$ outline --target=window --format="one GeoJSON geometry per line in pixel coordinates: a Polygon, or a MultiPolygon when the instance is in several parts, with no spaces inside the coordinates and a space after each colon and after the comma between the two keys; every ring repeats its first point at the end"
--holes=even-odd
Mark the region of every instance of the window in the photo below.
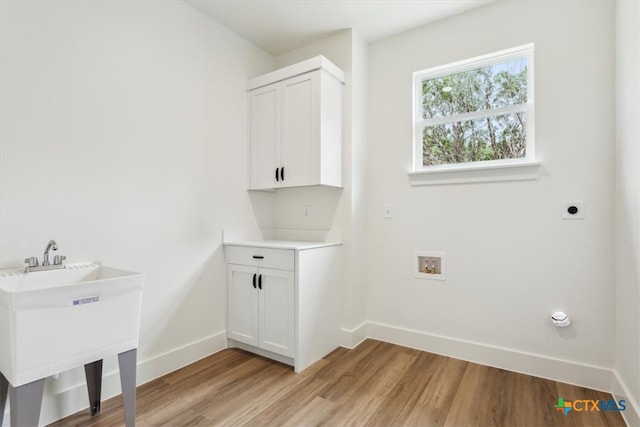
{"type": "Polygon", "coordinates": [[[511,166],[534,161],[533,122],[533,45],[528,45],[414,73],[414,172],[446,169],[451,167],[476,169],[483,167],[511,166]]]}

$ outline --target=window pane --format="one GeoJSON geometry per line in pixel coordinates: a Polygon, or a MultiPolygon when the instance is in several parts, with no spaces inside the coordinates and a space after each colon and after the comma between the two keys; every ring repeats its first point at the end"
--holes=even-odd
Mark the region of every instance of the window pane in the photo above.
{"type": "Polygon", "coordinates": [[[444,77],[432,79],[426,79],[422,81],[422,119],[428,119],[503,107],[510,105],[523,104],[527,102],[527,58],[522,58],[502,63],[449,75],[444,77]]]}
{"type": "Polygon", "coordinates": [[[422,131],[423,166],[492,160],[524,158],[526,153],[526,113],[511,113],[503,115],[465,121],[454,122],[432,126],[426,126],[422,131]]]}

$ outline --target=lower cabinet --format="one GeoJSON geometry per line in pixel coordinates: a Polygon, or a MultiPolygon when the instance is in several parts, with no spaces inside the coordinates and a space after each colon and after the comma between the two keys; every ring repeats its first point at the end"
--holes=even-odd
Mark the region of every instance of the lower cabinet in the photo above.
{"type": "Polygon", "coordinates": [[[227,270],[228,278],[228,337],[237,341],[241,342],[285,356],[294,357],[294,304],[295,292],[293,271],[289,271],[232,264],[228,264],[227,270]]]}
{"type": "Polygon", "coordinates": [[[319,360],[340,345],[341,291],[340,245],[333,245],[300,249],[292,248],[284,249],[261,246],[251,246],[226,243],[224,248],[227,267],[227,333],[230,347],[237,347],[293,366],[295,371],[299,372],[319,360]]]}

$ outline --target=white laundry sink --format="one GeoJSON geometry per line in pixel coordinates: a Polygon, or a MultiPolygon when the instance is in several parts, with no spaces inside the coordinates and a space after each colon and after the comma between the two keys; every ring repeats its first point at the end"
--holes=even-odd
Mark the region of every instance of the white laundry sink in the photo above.
{"type": "Polygon", "coordinates": [[[139,324],[144,274],[115,269],[95,263],[69,264],[63,269],[25,273],[18,269],[0,270],[0,370],[12,386],[16,387],[73,368],[133,349],[138,348],[139,324]]]}

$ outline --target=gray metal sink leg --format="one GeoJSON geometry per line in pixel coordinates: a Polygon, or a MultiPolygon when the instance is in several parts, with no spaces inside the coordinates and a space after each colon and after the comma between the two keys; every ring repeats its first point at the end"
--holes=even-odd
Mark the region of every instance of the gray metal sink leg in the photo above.
{"type": "Polygon", "coordinates": [[[137,349],[132,349],[132,350],[118,354],[119,368],[124,406],[125,422],[126,427],[135,427],[136,401],[136,378],[137,356],[137,349]]]}
{"type": "Polygon", "coordinates": [[[0,426],[2,426],[5,409],[8,395],[8,391],[9,383],[2,373],[0,373],[0,426]]]}
{"type": "Polygon", "coordinates": [[[102,375],[103,359],[84,365],[90,408],[90,412],[92,416],[94,416],[100,413],[101,401],[101,393],[102,375]]]}
{"type": "Polygon", "coordinates": [[[38,427],[43,397],[44,387],[44,378],[30,383],[15,387],[10,384],[4,375],[0,373],[0,425],[2,425],[7,396],[8,395],[10,399],[10,423],[11,427],[18,426],[38,427]]]}

